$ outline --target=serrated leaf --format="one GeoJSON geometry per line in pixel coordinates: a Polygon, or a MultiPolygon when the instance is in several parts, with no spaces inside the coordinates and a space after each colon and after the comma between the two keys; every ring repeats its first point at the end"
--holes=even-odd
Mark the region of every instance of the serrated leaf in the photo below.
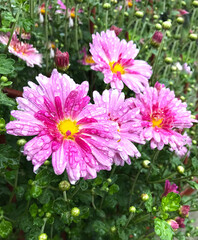
{"type": "Polygon", "coordinates": [[[154,225],[155,233],[159,236],[161,240],[172,240],[174,232],[173,231],[173,230],[169,224],[165,221],[158,218],[157,217],[154,221],[154,225]]]}
{"type": "Polygon", "coordinates": [[[116,184],[114,184],[110,186],[109,190],[109,194],[112,195],[118,192],[119,190],[119,186],[116,184]]]}
{"type": "Polygon", "coordinates": [[[153,199],[151,194],[152,193],[148,192],[147,193],[149,197],[149,199],[145,202],[145,206],[148,212],[152,212],[153,199]]]}
{"type": "Polygon", "coordinates": [[[12,168],[13,169],[17,167],[19,163],[18,157],[19,155],[19,153],[13,149],[13,147],[8,145],[0,144],[0,169],[6,168],[8,166],[12,168]]]}
{"type": "Polygon", "coordinates": [[[12,226],[11,222],[7,221],[3,219],[0,223],[0,236],[3,238],[7,238],[8,236],[12,231],[12,226]]]}
{"type": "Polygon", "coordinates": [[[0,105],[4,105],[10,107],[8,108],[13,108],[16,104],[16,102],[12,99],[8,97],[6,97],[8,96],[0,91],[0,105]]]}
{"type": "Polygon", "coordinates": [[[6,75],[12,73],[14,70],[14,66],[13,66],[15,62],[13,59],[9,58],[6,58],[8,57],[4,54],[0,54],[0,74],[6,75]]]}
{"type": "Polygon", "coordinates": [[[197,170],[198,168],[198,161],[197,157],[193,157],[191,160],[193,168],[195,169],[193,170],[197,170]]]}
{"type": "Polygon", "coordinates": [[[190,186],[194,189],[198,190],[198,183],[197,183],[193,181],[187,181],[190,186]]]}
{"type": "Polygon", "coordinates": [[[168,193],[168,195],[162,198],[162,204],[161,202],[162,209],[164,212],[171,211],[177,211],[179,209],[180,205],[181,198],[180,195],[173,192],[169,192],[171,193],[168,193]]]}

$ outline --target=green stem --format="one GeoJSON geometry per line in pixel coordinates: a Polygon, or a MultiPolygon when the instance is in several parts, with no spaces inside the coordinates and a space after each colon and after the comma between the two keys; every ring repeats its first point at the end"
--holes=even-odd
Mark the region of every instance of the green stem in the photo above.
{"type": "Polygon", "coordinates": [[[68,14],[68,0],[65,0],[66,9],[65,12],[65,46],[66,50],[68,50],[68,46],[66,49],[67,44],[67,40],[68,30],[68,20],[67,22],[68,14]]]}
{"type": "Polygon", "coordinates": [[[146,215],[140,217],[136,219],[135,218],[135,223],[137,223],[141,222],[145,220],[149,217],[150,219],[150,214],[146,214],[146,215]]]}
{"type": "Polygon", "coordinates": [[[187,53],[186,62],[187,62],[190,54],[193,46],[193,42],[191,42],[187,53]]]}
{"type": "Polygon", "coordinates": [[[124,228],[127,228],[128,225],[134,216],[134,213],[131,212],[128,219],[126,224],[124,228]]]}
{"type": "Polygon", "coordinates": [[[156,150],[153,156],[151,163],[152,163],[151,168],[150,166],[146,179],[148,183],[148,181],[149,177],[151,173],[152,165],[154,165],[155,162],[158,156],[160,151],[158,150],[156,150]]]}
{"type": "Polygon", "coordinates": [[[30,0],[30,15],[31,19],[34,19],[34,0],[30,0]]]}
{"type": "Polygon", "coordinates": [[[75,11],[75,42],[77,54],[78,54],[78,58],[81,58],[79,57],[79,53],[78,38],[78,24],[77,20],[78,16],[77,13],[78,15],[78,4],[76,4],[75,11]]]}
{"type": "Polygon", "coordinates": [[[133,193],[134,191],[137,180],[141,172],[141,170],[139,170],[137,174],[131,187],[129,199],[129,208],[131,203],[133,193]]]}
{"type": "Polygon", "coordinates": [[[92,194],[92,205],[95,210],[96,210],[96,208],[94,200],[94,194],[92,194]]]}
{"type": "MultiPolygon", "coordinates": [[[[9,203],[11,203],[13,198],[14,197],[18,182],[19,166],[18,169],[16,171],[15,180],[14,187],[9,200],[9,203]]],[[[21,155],[19,155],[19,162],[20,164],[20,159],[21,155]]]]}
{"type": "Polygon", "coordinates": [[[163,3],[163,12],[165,12],[166,8],[166,0],[164,0],[163,3]]]}
{"type": "Polygon", "coordinates": [[[193,22],[196,12],[196,10],[198,9],[194,8],[193,13],[191,19],[192,20],[190,21],[192,26],[193,22]]]}
{"type": "Polygon", "coordinates": [[[47,221],[47,218],[42,219],[44,220],[44,223],[41,229],[41,234],[44,233],[45,226],[47,221]]]}
{"type": "Polygon", "coordinates": [[[108,10],[106,10],[105,17],[105,32],[107,30],[108,24],[108,10]]]}
{"type": "Polygon", "coordinates": [[[76,188],[74,192],[71,196],[70,199],[72,199],[76,194],[79,190],[80,188],[80,183],[76,188]]]}
{"type": "Polygon", "coordinates": [[[147,22],[145,21],[142,28],[140,35],[141,37],[144,32],[144,30],[147,24],[147,22]]]}
{"type": "Polygon", "coordinates": [[[111,172],[109,178],[112,178],[113,174],[114,174],[117,167],[115,164],[114,164],[111,172]]]}
{"type": "Polygon", "coordinates": [[[169,65],[166,65],[165,70],[163,74],[163,78],[165,78],[167,74],[169,69],[169,65]]]}
{"type": "Polygon", "coordinates": [[[142,235],[138,240],[142,240],[155,235],[155,232],[153,232],[149,233],[149,234],[145,236],[146,235],[142,235]]]}
{"type": "Polygon", "coordinates": [[[46,58],[46,73],[48,73],[48,63],[49,59],[48,48],[48,15],[47,17],[48,11],[48,0],[45,0],[45,34],[46,48],[46,56],[45,54],[46,58]]]}
{"type": "Polygon", "coordinates": [[[137,19],[134,27],[133,34],[133,39],[135,36],[135,34],[139,23],[140,19],[137,19]]]}
{"type": "Polygon", "coordinates": [[[21,10],[21,6],[17,13],[16,17],[16,21],[13,23],[12,28],[11,30],[9,39],[4,51],[5,51],[6,54],[7,51],[9,46],[12,39],[12,37],[14,33],[15,27],[18,21],[20,14],[21,10]]]}
{"type": "Polygon", "coordinates": [[[65,202],[67,202],[67,196],[66,191],[63,191],[63,197],[65,202]]]}

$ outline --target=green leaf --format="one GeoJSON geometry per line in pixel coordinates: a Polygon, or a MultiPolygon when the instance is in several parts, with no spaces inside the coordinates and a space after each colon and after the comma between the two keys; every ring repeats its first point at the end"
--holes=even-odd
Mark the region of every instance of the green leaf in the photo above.
{"type": "Polygon", "coordinates": [[[5,105],[9,107],[9,108],[13,108],[16,104],[16,102],[10,98],[5,95],[7,94],[5,94],[0,91],[0,105],[3,104],[1,105],[5,105]]]}
{"type": "Polygon", "coordinates": [[[7,167],[11,167],[13,169],[17,167],[18,167],[19,162],[18,155],[19,157],[19,153],[15,150],[14,150],[12,146],[1,144],[0,145],[0,169],[3,169],[7,167]]]}
{"type": "Polygon", "coordinates": [[[36,217],[38,211],[38,207],[35,203],[31,205],[29,209],[29,211],[30,213],[33,218],[36,217]]]}
{"type": "Polygon", "coordinates": [[[50,172],[50,171],[46,169],[43,169],[37,174],[35,179],[37,184],[40,186],[45,186],[49,185],[52,180],[52,178],[54,175],[54,174],[50,172]]]}
{"type": "Polygon", "coordinates": [[[187,181],[188,184],[194,189],[198,190],[198,183],[197,183],[193,181],[187,181]]]}
{"type": "Polygon", "coordinates": [[[122,215],[121,217],[116,220],[116,224],[118,227],[122,226],[122,227],[126,225],[127,219],[126,215],[122,215]]]}
{"type": "Polygon", "coordinates": [[[157,217],[154,221],[154,225],[155,233],[159,236],[161,240],[172,240],[174,232],[173,231],[173,230],[169,224],[165,221],[158,218],[157,217]]]}
{"type": "Polygon", "coordinates": [[[152,193],[148,192],[147,193],[149,197],[149,199],[145,202],[145,206],[148,212],[152,212],[153,199],[151,194],[152,193]]]}
{"type": "Polygon", "coordinates": [[[3,219],[0,223],[0,236],[3,238],[7,238],[8,236],[12,231],[12,226],[11,222],[7,221],[3,219]]]}
{"type": "Polygon", "coordinates": [[[14,70],[14,66],[13,66],[15,62],[13,59],[9,58],[6,58],[8,57],[4,54],[0,54],[0,74],[4,74],[4,75],[12,73],[14,70]]]}
{"type": "Polygon", "coordinates": [[[83,179],[80,181],[80,187],[82,191],[83,191],[87,190],[88,186],[87,182],[83,179]]]}
{"type": "Polygon", "coordinates": [[[93,228],[95,231],[96,232],[101,236],[105,235],[108,231],[108,230],[107,226],[104,222],[97,220],[93,223],[93,228]]]}
{"type": "Polygon", "coordinates": [[[195,169],[193,170],[197,170],[198,168],[198,161],[197,157],[193,157],[191,160],[193,168],[195,169]]]}
{"type": "Polygon", "coordinates": [[[169,211],[177,211],[179,209],[180,205],[181,198],[180,195],[173,192],[169,192],[171,193],[168,193],[168,195],[162,198],[162,204],[161,202],[162,209],[164,212],[169,211]]]}
{"type": "Polygon", "coordinates": [[[114,184],[110,186],[109,190],[109,194],[112,195],[118,192],[119,190],[119,186],[116,184],[114,184]]]}

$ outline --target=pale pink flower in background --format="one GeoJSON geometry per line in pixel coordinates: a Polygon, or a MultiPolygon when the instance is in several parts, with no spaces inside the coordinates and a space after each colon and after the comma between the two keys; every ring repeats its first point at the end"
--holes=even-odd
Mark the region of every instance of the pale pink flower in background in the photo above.
{"type": "Polygon", "coordinates": [[[176,62],[175,66],[176,66],[179,71],[184,71],[186,74],[191,75],[192,73],[190,66],[189,67],[187,63],[185,63],[182,65],[181,66],[180,62],[176,62]]]}
{"type": "MultiPolygon", "coordinates": [[[[29,40],[31,38],[31,34],[26,32],[23,28],[21,31],[21,38],[27,40],[29,40]]],[[[15,32],[19,37],[20,33],[20,27],[18,27],[15,29],[15,32]]]]}
{"type": "Polygon", "coordinates": [[[116,35],[114,31],[107,30],[106,32],[97,33],[92,35],[93,42],[90,46],[90,51],[92,55],[95,65],[91,67],[93,70],[102,72],[104,75],[104,83],[110,83],[112,88],[116,88],[122,91],[125,82],[127,87],[137,93],[144,90],[144,88],[148,86],[148,80],[152,73],[151,66],[143,60],[133,60],[137,55],[139,51],[133,41],[126,42],[126,40],[120,40],[116,35]]]}
{"type": "Polygon", "coordinates": [[[132,98],[126,99],[125,101],[125,96],[123,92],[122,93],[116,89],[112,90],[105,90],[101,95],[96,91],[93,92],[93,96],[95,104],[106,109],[106,120],[110,120],[116,122],[118,131],[120,134],[119,146],[122,146],[122,151],[115,154],[114,161],[115,165],[121,165],[123,166],[126,161],[129,165],[131,162],[130,157],[134,157],[139,158],[141,155],[135,146],[132,142],[144,144],[145,142],[140,139],[140,135],[141,123],[138,117],[139,113],[139,109],[133,104],[132,98]]]}
{"type": "Polygon", "coordinates": [[[91,55],[89,54],[87,54],[86,46],[85,48],[84,46],[80,52],[81,55],[82,53],[82,59],[78,61],[82,64],[85,65],[94,65],[95,63],[91,55]]]}
{"type": "Polygon", "coordinates": [[[110,170],[113,160],[115,150],[118,146],[117,142],[120,138],[117,129],[117,123],[110,121],[104,119],[105,109],[89,103],[90,99],[87,95],[88,89],[88,82],[84,82],[80,85],[76,84],[67,74],[62,75],[57,72],[57,70],[53,70],[51,77],[47,78],[41,74],[36,78],[40,85],[29,82],[29,87],[24,87],[23,98],[17,98],[18,106],[18,110],[10,112],[17,119],[6,124],[7,133],[18,136],[37,136],[25,144],[24,149],[24,154],[27,155],[27,160],[32,161],[35,172],[52,154],[52,164],[54,171],[57,175],[61,174],[66,170],[70,181],[73,185],[80,177],[87,179],[95,178],[99,170],[110,170]]]}
{"type": "Polygon", "coordinates": [[[196,120],[191,118],[191,112],[187,110],[187,104],[176,98],[174,92],[169,89],[164,87],[165,86],[158,83],[153,87],[148,87],[144,90],[143,94],[138,94],[134,100],[135,105],[140,108],[140,113],[142,121],[142,125],[143,129],[142,133],[142,137],[146,140],[150,141],[150,145],[152,149],[156,149],[160,150],[166,145],[170,145],[172,151],[179,151],[186,143],[186,139],[183,135],[178,132],[178,130],[183,130],[183,128],[190,128],[196,120]]]}
{"type": "MultiPolygon", "coordinates": [[[[42,59],[42,54],[39,54],[37,50],[33,46],[33,45],[20,41],[19,40],[15,34],[14,34],[11,41],[9,46],[8,49],[9,52],[18,57],[26,62],[27,66],[32,67],[34,67],[34,65],[37,65],[41,67],[42,59]]],[[[9,34],[1,34],[0,37],[0,43],[7,45],[7,44],[9,40],[9,34]]]]}

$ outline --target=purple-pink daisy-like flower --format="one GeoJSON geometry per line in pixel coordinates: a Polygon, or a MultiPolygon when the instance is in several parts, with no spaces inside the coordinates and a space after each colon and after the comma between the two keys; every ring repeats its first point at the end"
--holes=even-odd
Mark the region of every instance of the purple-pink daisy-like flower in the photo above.
{"type": "Polygon", "coordinates": [[[110,170],[113,160],[115,150],[118,146],[117,142],[120,138],[117,129],[117,124],[106,120],[102,117],[105,113],[105,109],[89,103],[90,99],[87,95],[88,89],[88,82],[84,82],[79,86],[66,74],[62,75],[57,72],[57,70],[53,70],[51,77],[47,78],[41,74],[36,78],[40,85],[29,82],[29,87],[24,87],[23,98],[17,98],[18,106],[18,110],[10,112],[17,119],[6,124],[7,133],[18,136],[31,136],[38,135],[24,145],[24,154],[27,155],[27,160],[32,161],[35,172],[52,154],[52,163],[54,170],[57,175],[62,174],[66,169],[69,179],[72,184],[76,182],[81,177],[88,179],[95,178],[99,170],[110,170]]]}
{"type": "MultiPolygon", "coordinates": [[[[42,54],[39,54],[37,50],[30,44],[20,41],[19,40],[15,34],[14,34],[8,48],[8,51],[14,55],[18,57],[26,62],[27,66],[32,67],[34,67],[34,65],[37,65],[41,67],[42,59],[42,54]]],[[[7,44],[9,40],[9,35],[7,34],[1,34],[0,37],[0,43],[7,45],[7,44]]]]}
{"type": "Polygon", "coordinates": [[[137,55],[139,51],[133,41],[126,42],[126,40],[120,40],[116,35],[114,31],[107,30],[106,32],[97,33],[92,35],[93,42],[90,46],[90,51],[92,55],[95,65],[91,67],[94,70],[102,72],[104,75],[104,83],[110,83],[112,88],[116,88],[122,91],[125,82],[127,87],[139,94],[144,88],[148,86],[148,80],[152,73],[151,66],[143,60],[133,60],[137,55]]]}
{"type": "Polygon", "coordinates": [[[182,134],[179,133],[178,130],[183,130],[183,128],[190,128],[196,120],[192,119],[190,111],[187,111],[187,104],[176,98],[174,92],[158,83],[153,87],[149,87],[145,88],[144,92],[136,96],[135,102],[136,106],[140,108],[140,115],[141,115],[143,131],[142,132],[142,137],[146,140],[150,141],[150,145],[152,149],[156,149],[160,150],[166,145],[170,144],[171,151],[176,151],[180,150],[182,146],[186,145],[186,138],[184,138],[182,134]]]}
{"type": "Polygon", "coordinates": [[[178,187],[176,184],[172,184],[172,186],[169,180],[166,180],[165,183],[165,188],[164,192],[162,196],[165,197],[163,196],[167,196],[167,194],[171,192],[178,193],[180,192],[177,191],[178,187]]]}
{"type": "Polygon", "coordinates": [[[144,141],[140,139],[140,133],[141,123],[138,118],[139,110],[133,103],[133,99],[131,98],[125,100],[125,96],[123,92],[121,92],[116,89],[111,89],[109,90],[105,90],[101,95],[96,91],[94,91],[93,96],[95,104],[106,109],[106,120],[110,120],[117,123],[117,128],[120,135],[120,140],[118,141],[119,145],[123,150],[120,152],[116,152],[114,159],[114,163],[117,165],[121,165],[123,166],[125,162],[131,164],[130,157],[134,157],[139,158],[141,155],[135,146],[132,142],[144,144],[144,141]]]}
{"type": "Polygon", "coordinates": [[[179,227],[179,225],[176,220],[170,219],[171,220],[167,220],[167,223],[171,226],[173,230],[177,230],[179,227]]]}

